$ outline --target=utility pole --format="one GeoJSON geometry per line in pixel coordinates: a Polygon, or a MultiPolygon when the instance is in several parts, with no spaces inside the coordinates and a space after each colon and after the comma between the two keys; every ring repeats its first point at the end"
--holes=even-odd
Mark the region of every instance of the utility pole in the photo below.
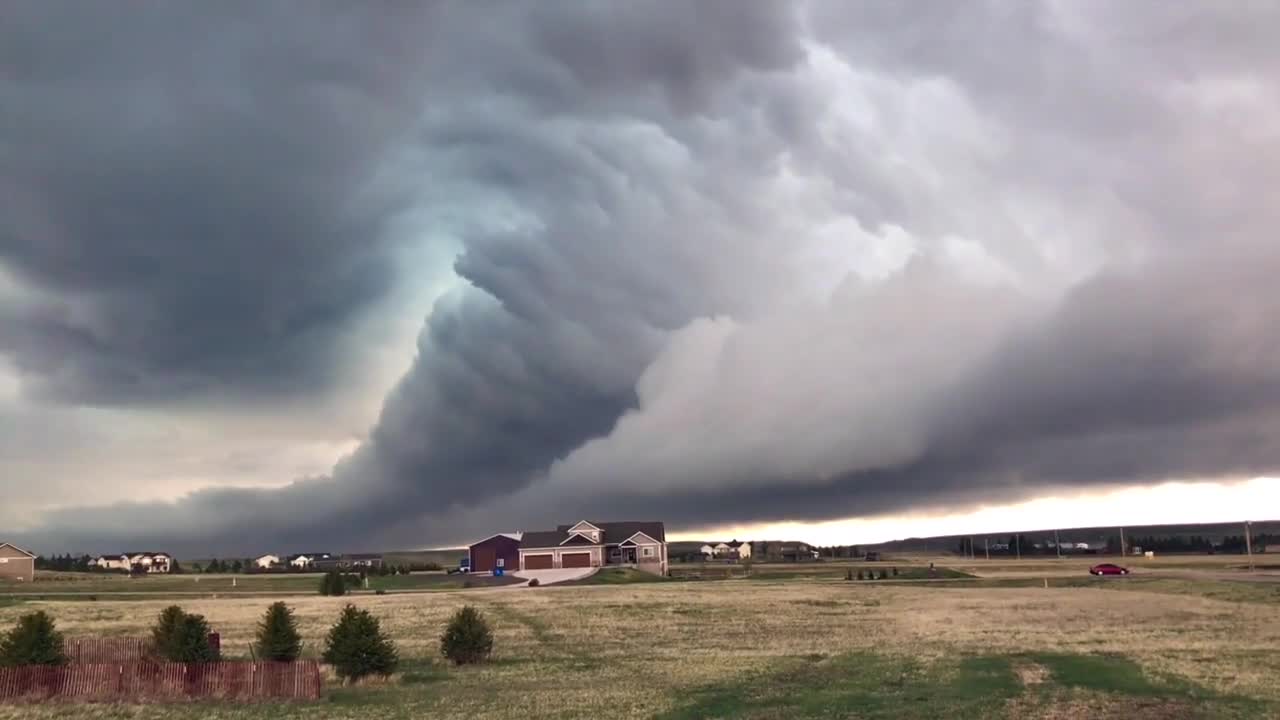
{"type": "Polygon", "coordinates": [[[976,559],[976,556],[974,546],[973,538],[971,535],[969,538],[969,549],[970,559],[976,559]]]}
{"type": "Polygon", "coordinates": [[[1120,529],[1120,554],[1122,558],[1126,555],[1125,540],[1124,533],[1124,529],[1122,526],[1120,529]]]}
{"type": "Polygon", "coordinates": [[[1021,558],[1020,543],[1021,536],[1019,532],[1018,534],[1015,534],[1015,543],[1017,555],[1017,559],[1020,560],[1021,558]]]}
{"type": "Polygon", "coordinates": [[[1059,533],[1056,528],[1054,532],[1055,542],[1055,547],[1058,559],[1062,559],[1061,547],[1059,537],[1059,533]]]}
{"type": "Polygon", "coordinates": [[[989,538],[984,535],[984,548],[986,560],[990,561],[989,544],[989,538]]]}
{"type": "Polygon", "coordinates": [[[1251,543],[1251,525],[1250,521],[1245,521],[1245,537],[1250,573],[1254,572],[1255,568],[1252,554],[1251,543]]]}

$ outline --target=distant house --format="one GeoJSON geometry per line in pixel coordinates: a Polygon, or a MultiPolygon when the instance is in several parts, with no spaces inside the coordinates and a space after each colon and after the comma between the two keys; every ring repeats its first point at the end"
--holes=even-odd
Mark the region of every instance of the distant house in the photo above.
{"type": "Polygon", "coordinates": [[[353,569],[366,568],[375,569],[381,567],[383,563],[383,558],[381,554],[354,553],[352,554],[344,554],[341,558],[341,563],[344,567],[353,569]]]}
{"type": "Polygon", "coordinates": [[[767,560],[786,562],[802,562],[816,560],[817,554],[808,544],[801,542],[778,542],[769,544],[769,554],[767,560]]]}
{"type": "Polygon", "coordinates": [[[0,579],[6,579],[22,581],[33,581],[35,571],[34,567],[35,555],[28,551],[10,543],[0,543],[0,579]]]}
{"type": "Polygon", "coordinates": [[[313,569],[332,569],[336,567],[338,563],[338,557],[330,553],[314,552],[316,553],[304,553],[288,556],[287,563],[291,568],[302,570],[313,569]]]}
{"type": "Polygon", "coordinates": [[[744,542],[737,545],[734,549],[740,559],[750,559],[752,556],[752,546],[750,542],[744,542]]]}
{"type": "Polygon", "coordinates": [[[526,532],[521,538],[519,550],[519,567],[523,570],[584,567],[625,566],[664,576],[667,571],[668,557],[664,523],[660,522],[628,522],[594,523],[583,520],[573,525],[562,525],[552,531],[526,532]]]}
{"type": "Polygon", "coordinates": [[[270,569],[279,566],[281,563],[280,557],[272,554],[267,554],[253,559],[254,566],[260,569],[270,569]]]}
{"type": "Polygon", "coordinates": [[[715,547],[709,544],[705,544],[701,546],[700,551],[701,555],[703,555],[705,559],[710,559],[714,557],[716,553],[715,551],[715,547]]]}
{"type": "Polygon", "coordinates": [[[90,561],[90,566],[108,570],[123,570],[131,573],[162,574],[171,572],[173,563],[172,556],[163,552],[145,551],[147,552],[129,552],[118,554],[101,555],[90,561]]]}

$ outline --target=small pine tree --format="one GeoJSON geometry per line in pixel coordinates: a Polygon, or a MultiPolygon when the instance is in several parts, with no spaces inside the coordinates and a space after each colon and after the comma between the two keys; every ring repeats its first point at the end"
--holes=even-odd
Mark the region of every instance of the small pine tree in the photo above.
{"type": "Polygon", "coordinates": [[[853,571],[851,568],[846,570],[846,576],[845,580],[848,581],[852,581],[853,579],[853,571]]]}
{"type": "Polygon", "coordinates": [[[14,628],[0,638],[0,666],[41,665],[61,665],[67,662],[63,635],[56,630],[54,619],[43,611],[38,611],[20,617],[14,628]]]}
{"type": "Polygon", "coordinates": [[[342,596],[347,593],[346,582],[342,574],[338,571],[334,570],[326,573],[322,578],[320,588],[320,594],[327,596],[342,596]]]}
{"type": "Polygon", "coordinates": [[[486,660],[492,651],[493,639],[487,622],[481,613],[471,606],[463,606],[451,619],[441,639],[442,654],[456,665],[478,663],[486,660]]]}
{"type": "Polygon", "coordinates": [[[354,681],[369,675],[391,675],[398,663],[398,654],[393,642],[382,633],[379,621],[366,610],[359,609],[352,605],[346,605],[338,621],[330,630],[327,637],[323,660],[333,666],[337,675],[345,681],[354,681]]]}
{"type": "Polygon", "coordinates": [[[255,646],[257,657],[262,660],[290,662],[297,659],[301,651],[301,640],[292,611],[284,602],[276,602],[268,608],[258,628],[255,646]]]}
{"type": "Polygon", "coordinates": [[[177,631],[183,620],[185,613],[181,607],[174,605],[162,610],[151,630],[152,644],[154,651],[162,657],[169,657],[171,653],[177,631]]]}
{"type": "Polygon", "coordinates": [[[195,614],[186,614],[176,630],[171,647],[171,653],[167,658],[175,662],[192,663],[202,663],[219,661],[218,654],[209,643],[210,627],[203,616],[195,614]]]}
{"type": "Polygon", "coordinates": [[[858,581],[860,581],[864,580],[864,574],[862,570],[858,570],[856,577],[858,581]]]}

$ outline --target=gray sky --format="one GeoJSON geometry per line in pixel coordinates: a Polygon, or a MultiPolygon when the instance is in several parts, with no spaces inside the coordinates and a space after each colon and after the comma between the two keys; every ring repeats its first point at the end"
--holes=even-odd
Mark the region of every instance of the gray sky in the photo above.
{"type": "Polygon", "coordinates": [[[401,9],[285,2],[91,4],[42,0],[10,2],[0,12],[0,437],[0,526],[43,551],[101,551],[142,544],[196,552],[426,546],[590,516],[663,518],[675,529],[934,512],[1085,489],[1255,477],[1280,470],[1280,346],[1276,182],[1280,177],[1280,14],[1272,4],[1131,2],[787,3],[417,3],[401,9]]]}

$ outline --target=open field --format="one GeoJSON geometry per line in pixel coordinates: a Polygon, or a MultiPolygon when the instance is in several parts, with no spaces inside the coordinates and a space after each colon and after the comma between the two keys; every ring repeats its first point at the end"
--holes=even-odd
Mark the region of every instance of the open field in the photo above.
{"type": "MultiPolygon", "coordinates": [[[[496,588],[422,594],[362,595],[349,600],[378,613],[402,650],[403,668],[397,678],[360,687],[330,689],[321,704],[136,707],[84,706],[0,707],[0,718],[362,718],[366,717],[609,718],[1005,717],[1010,718],[1280,718],[1280,596],[1235,598],[1238,589],[1269,586],[1211,580],[1150,578],[1080,579],[1084,587],[1003,587],[1031,579],[863,583],[798,575],[791,579],[629,583],[531,589],[496,588]],[[436,657],[436,642],[448,615],[466,602],[480,606],[496,628],[494,662],[478,668],[452,669],[436,657]]],[[[68,634],[140,635],[166,602],[101,600],[93,602],[31,601],[0,608],[0,624],[8,625],[26,608],[50,610],[68,634]]],[[[229,656],[245,655],[258,616],[271,598],[224,597],[183,600],[185,608],[208,616],[229,656]]],[[[317,653],[325,631],[346,599],[306,596],[292,598],[310,654],[317,653]]]]}

